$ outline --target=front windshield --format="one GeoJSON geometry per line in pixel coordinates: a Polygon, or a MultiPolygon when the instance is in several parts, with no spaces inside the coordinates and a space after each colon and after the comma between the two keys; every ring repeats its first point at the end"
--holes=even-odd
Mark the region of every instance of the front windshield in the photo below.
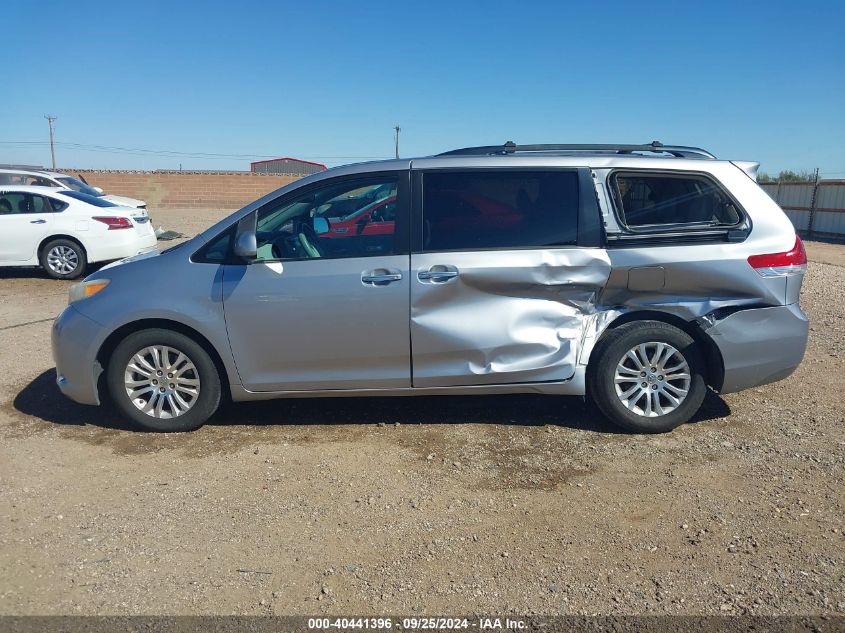
{"type": "Polygon", "coordinates": [[[78,192],[89,195],[89,196],[100,197],[104,195],[97,191],[97,190],[78,179],[67,176],[57,178],[57,180],[71,189],[78,192]]]}

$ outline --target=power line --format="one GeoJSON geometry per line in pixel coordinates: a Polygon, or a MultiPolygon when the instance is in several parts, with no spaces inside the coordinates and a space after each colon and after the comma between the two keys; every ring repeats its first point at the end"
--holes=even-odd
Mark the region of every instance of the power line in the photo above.
{"type": "MultiPolygon", "coordinates": [[[[170,156],[178,156],[205,159],[230,159],[234,158],[245,159],[260,159],[277,158],[279,155],[266,155],[255,153],[231,153],[189,152],[181,151],[97,145],[68,142],[56,142],[55,145],[78,150],[116,154],[143,155],[170,156]]],[[[385,156],[309,156],[299,156],[304,159],[347,160],[376,160],[389,158],[385,156]]],[[[15,146],[42,146],[48,144],[44,141],[0,141],[0,145],[15,146]]]]}

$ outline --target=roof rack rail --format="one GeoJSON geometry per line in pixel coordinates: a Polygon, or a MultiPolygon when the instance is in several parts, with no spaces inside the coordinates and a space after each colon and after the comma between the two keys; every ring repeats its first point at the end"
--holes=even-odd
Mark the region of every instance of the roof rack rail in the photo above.
{"type": "Polygon", "coordinates": [[[678,158],[715,159],[714,155],[701,148],[685,146],[673,146],[665,145],[658,141],[654,141],[650,144],[634,145],[600,144],[547,144],[517,145],[511,140],[500,146],[486,146],[470,147],[444,152],[436,156],[442,156],[510,155],[520,153],[563,151],[570,152],[595,152],[619,154],[631,154],[637,152],[648,152],[668,154],[678,158]]]}

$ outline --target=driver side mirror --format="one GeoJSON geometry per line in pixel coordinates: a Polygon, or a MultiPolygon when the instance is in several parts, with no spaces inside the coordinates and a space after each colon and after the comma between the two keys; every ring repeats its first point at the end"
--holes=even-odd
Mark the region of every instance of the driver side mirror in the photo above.
{"type": "Polygon", "coordinates": [[[253,212],[243,218],[238,222],[235,234],[233,250],[234,254],[238,257],[247,260],[252,260],[257,257],[256,214],[257,213],[253,212]]]}

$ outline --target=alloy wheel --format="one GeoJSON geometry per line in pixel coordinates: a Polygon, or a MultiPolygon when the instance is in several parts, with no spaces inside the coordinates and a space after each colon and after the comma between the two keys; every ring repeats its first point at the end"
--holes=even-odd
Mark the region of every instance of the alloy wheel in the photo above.
{"type": "Polygon", "coordinates": [[[79,266],[79,257],[77,253],[73,248],[63,245],[58,245],[49,250],[47,257],[47,263],[51,270],[57,274],[62,275],[67,275],[73,272],[79,266]]]}
{"type": "Polygon", "coordinates": [[[127,364],[124,374],[124,386],[129,399],[137,409],[154,418],[174,418],[185,414],[196,404],[200,391],[200,380],[198,371],[192,360],[184,353],[172,347],[160,345],[146,347],[135,354],[127,364]]]}
{"type": "Polygon", "coordinates": [[[680,351],[668,343],[658,342],[649,342],[640,344],[626,352],[617,365],[614,376],[615,394],[626,408],[638,415],[646,417],[658,417],[674,411],[687,397],[691,383],[691,377],[689,364],[680,351]]]}

